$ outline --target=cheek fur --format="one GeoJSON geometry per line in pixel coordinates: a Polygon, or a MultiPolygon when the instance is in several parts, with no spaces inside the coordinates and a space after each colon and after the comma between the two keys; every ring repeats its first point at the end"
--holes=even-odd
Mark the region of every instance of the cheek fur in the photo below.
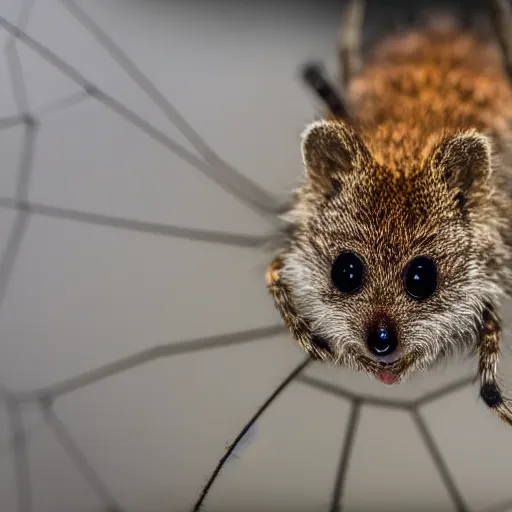
{"type": "Polygon", "coordinates": [[[319,265],[315,265],[305,254],[291,254],[285,261],[283,269],[283,279],[290,290],[294,304],[298,313],[309,321],[313,332],[327,340],[335,350],[340,349],[342,344],[359,341],[360,335],[354,324],[354,313],[347,299],[346,307],[325,300],[326,290],[330,285],[330,269],[319,265]]]}
{"type": "Polygon", "coordinates": [[[441,298],[441,303],[436,312],[431,313],[427,310],[418,318],[414,318],[407,328],[406,341],[410,349],[419,348],[425,355],[417,364],[417,370],[427,370],[442,358],[465,352],[474,347],[478,340],[480,323],[486,303],[496,301],[501,295],[501,291],[498,286],[474,276],[473,279],[469,279],[453,291],[459,299],[455,301],[452,296],[441,298]]]}

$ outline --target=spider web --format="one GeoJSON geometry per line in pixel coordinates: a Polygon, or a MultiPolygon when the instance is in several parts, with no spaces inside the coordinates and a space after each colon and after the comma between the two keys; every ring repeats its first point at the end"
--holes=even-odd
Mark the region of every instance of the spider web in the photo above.
{"type": "MultiPolygon", "coordinates": [[[[118,64],[191,143],[198,155],[179,144],[88,79],[48,48],[28,35],[25,30],[35,0],[24,0],[17,23],[13,24],[0,15],[0,27],[10,35],[5,48],[17,115],[0,119],[0,131],[22,125],[24,132],[23,148],[16,179],[16,193],[14,198],[0,197],[0,209],[15,211],[16,215],[6,248],[0,260],[0,308],[4,300],[12,271],[32,216],[43,216],[96,225],[232,246],[260,248],[268,241],[267,237],[224,233],[142,221],[46,205],[30,201],[29,194],[36,141],[39,129],[47,114],[71,107],[84,101],[96,101],[145,133],[275,225],[275,213],[279,208],[278,200],[221,159],[202,139],[175,108],[110,37],[72,0],[59,1],[87,29],[118,64]],[[80,92],[37,109],[31,109],[21,61],[18,52],[18,44],[23,44],[81,88],[80,92]]],[[[188,353],[218,349],[273,337],[285,331],[284,326],[272,326],[174,342],[149,348],[46,387],[20,392],[13,392],[4,386],[0,387],[0,397],[9,415],[17,486],[17,512],[33,512],[32,479],[27,448],[32,432],[27,430],[22,417],[22,406],[32,403],[40,407],[45,422],[76,468],[104,505],[105,512],[121,512],[125,510],[95,469],[54,410],[55,401],[65,395],[158,359],[174,357],[188,353]]],[[[473,378],[465,378],[412,400],[390,400],[360,394],[303,374],[312,361],[306,358],[279,385],[242,429],[215,468],[209,480],[198,496],[194,511],[201,508],[224,465],[244,436],[281,394],[291,385],[302,384],[350,403],[350,412],[330,500],[330,512],[343,511],[344,492],[362,407],[370,405],[409,412],[456,509],[460,512],[467,511],[468,507],[421,412],[422,407],[472,384],[473,378]]],[[[496,507],[489,508],[487,512],[504,512],[512,506],[511,500],[496,507]]]]}

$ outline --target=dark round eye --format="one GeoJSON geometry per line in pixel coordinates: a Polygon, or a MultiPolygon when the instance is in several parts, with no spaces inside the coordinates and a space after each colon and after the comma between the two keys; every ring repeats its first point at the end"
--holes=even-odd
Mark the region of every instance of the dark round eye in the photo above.
{"type": "Polygon", "coordinates": [[[336,259],[331,270],[331,278],[336,288],[341,292],[347,294],[353,293],[359,290],[363,284],[364,268],[362,261],[356,254],[349,252],[342,252],[336,259]]]}
{"type": "Polygon", "coordinates": [[[432,296],[436,289],[437,281],[437,270],[435,262],[431,258],[420,256],[410,261],[405,270],[404,280],[406,292],[413,298],[417,300],[424,300],[432,296]]]}

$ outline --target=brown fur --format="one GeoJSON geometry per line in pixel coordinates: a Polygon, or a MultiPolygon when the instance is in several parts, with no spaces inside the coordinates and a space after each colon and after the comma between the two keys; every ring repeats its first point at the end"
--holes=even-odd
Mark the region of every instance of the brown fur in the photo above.
{"type": "MultiPolygon", "coordinates": [[[[426,370],[457,348],[479,348],[481,383],[495,386],[501,327],[497,313],[502,297],[511,291],[512,233],[512,175],[509,144],[512,133],[512,89],[497,45],[451,23],[432,25],[394,36],[378,45],[372,57],[352,79],[347,93],[352,115],[351,121],[332,118],[311,124],[303,134],[304,182],[295,193],[295,203],[287,218],[293,227],[267,273],[267,283],[282,317],[299,344],[313,356],[374,375],[385,368],[402,381],[414,370],[426,370]],[[413,256],[430,255],[438,265],[438,285],[433,298],[417,303],[404,293],[402,271],[413,256]],[[403,356],[393,364],[384,366],[365,347],[365,331],[375,316],[388,315],[396,326],[403,356]],[[330,272],[335,257],[344,249],[360,254],[365,264],[365,283],[361,293],[343,297],[331,283],[330,272]]],[[[501,398],[492,406],[508,422],[512,416],[501,398]]]]}

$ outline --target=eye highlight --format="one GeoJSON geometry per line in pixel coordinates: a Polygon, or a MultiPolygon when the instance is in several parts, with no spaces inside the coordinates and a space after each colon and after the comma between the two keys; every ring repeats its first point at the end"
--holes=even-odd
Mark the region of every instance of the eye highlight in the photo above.
{"type": "Polygon", "coordinates": [[[433,259],[424,256],[420,256],[411,260],[406,267],[404,273],[404,286],[407,293],[411,298],[419,301],[427,299],[433,295],[437,286],[437,268],[433,259]]]}
{"type": "Polygon", "coordinates": [[[360,257],[354,253],[350,252],[342,252],[336,259],[331,270],[331,278],[334,285],[342,294],[351,294],[356,292],[362,287],[364,278],[364,266],[360,257]]]}

